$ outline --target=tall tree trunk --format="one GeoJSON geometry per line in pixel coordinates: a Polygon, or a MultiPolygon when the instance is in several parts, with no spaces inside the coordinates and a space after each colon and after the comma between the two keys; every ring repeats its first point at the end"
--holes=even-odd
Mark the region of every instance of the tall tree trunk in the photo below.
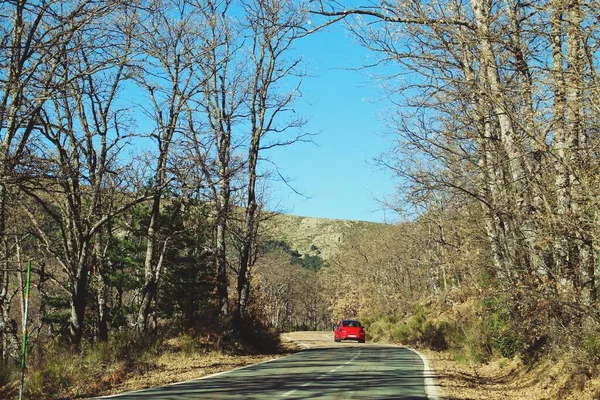
{"type": "Polygon", "coordinates": [[[226,317],[229,313],[228,294],[227,262],[226,243],[226,223],[227,219],[221,215],[218,218],[216,229],[216,251],[215,251],[217,271],[217,291],[219,306],[219,312],[222,317],[226,317]]]}
{"type": "MultiPolygon", "coordinates": [[[[225,114],[226,88],[225,81],[222,76],[219,81],[220,87],[215,82],[215,88],[219,88],[218,92],[221,94],[221,115],[218,116],[219,124],[219,128],[216,134],[218,145],[219,178],[220,186],[218,194],[217,206],[216,247],[217,289],[220,317],[227,317],[229,314],[229,299],[228,288],[229,284],[227,271],[228,267],[227,262],[227,250],[226,235],[228,226],[230,206],[231,188],[231,119],[225,114]]],[[[215,186],[213,184],[213,194],[217,195],[215,186]]]]}
{"type": "Polygon", "coordinates": [[[574,286],[573,268],[569,262],[570,237],[565,226],[570,212],[571,197],[568,168],[567,144],[565,125],[566,101],[565,81],[563,67],[563,20],[565,8],[565,0],[553,0],[551,20],[552,80],[554,96],[553,113],[553,142],[556,155],[556,176],[555,181],[557,201],[556,209],[557,219],[556,223],[557,239],[554,246],[555,250],[555,272],[563,285],[574,286]]]}
{"type": "Polygon", "coordinates": [[[108,342],[108,328],[107,295],[107,287],[106,282],[107,278],[106,273],[106,260],[104,254],[104,244],[102,232],[104,230],[100,229],[97,235],[95,246],[95,256],[97,287],[97,307],[98,329],[98,339],[103,342],[108,342]]]}
{"type": "MultiPolygon", "coordinates": [[[[7,69],[6,81],[2,85],[2,95],[0,99],[0,134],[2,138],[0,146],[0,254],[2,271],[0,273],[0,343],[3,358],[8,357],[11,352],[16,355],[18,348],[10,349],[6,345],[12,341],[11,336],[14,329],[10,314],[9,283],[10,277],[7,223],[8,191],[7,181],[13,169],[20,160],[20,156],[32,130],[32,122],[39,111],[39,105],[33,112],[25,114],[22,109],[22,104],[25,100],[23,93],[23,84],[21,80],[24,75],[32,74],[32,71],[24,71],[24,63],[31,49],[23,44],[25,38],[34,32],[26,31],[26,25],[23,18],[26,2],[16,2],[14,6],[13,30],[11,43],[8,43],[8,64],[1,67],[7,69]],[[17,132],[21,128],[24,136],[17,140],[17,132]]],[[[7,51],[5,46],[2,50],[7,51]]]]}
{"type": "Polygon", "coordinates": [[[237,318],[243,318],[245,314],[250,290],[249,269],[251,258],[251,250],[254,243],[257,226],[256,215],[257,208],[256,195],[257,165],[259,152],[260,138],[262,133],[262,129],[255,129],[252,133],[252,139],[249,153],[248,174],[247,205],[246,203],[244,230],[243,231],[237,287],[238,296],[237,313],[237,318]]]}
{"type": "Polygon", "coordinates": [[[70,302],[69,335],[70,343],[76,347],[79,347],[82,339],[85,315],[85,311],[87,303],[89,271],[87,250],[84,245],[79,258],[78,263],[74,268],[74,272],[71,278],[70,302]]]}
{"type": "Polygon", "coordinates": [[[448,291],[447,272],[447,259],[446,238],[444,228],[441,222],[438,222],[439,237],[440,245],[440,251],[438,267],[440,270],[439,274],[441,279],[440,284],[442,291],[444,292],[448,291]]]}
{"type": "Polygon", "coordinates": [[[480,47],[480,62],[486,74],[481,76],[482,80],[481,87],[489,88],[489,94],[487,98],[491,105],[500,130],[500,141],[508,158],[508,166],[511,189],[511,197],[515,200],[514,221],[510,226],[515,239],[514,244],[517,248],[527,270],[540,274],[546,274],[546,270],[537,249],[537,231],[531,217],[533,211],[531,189],[529,185],[530,179],[528,175],[527,161],[524,155],[519,138],[511,120],[507,106],[508,102],[501,86],[497,62],[491,40],[490,20],[491,4],[490,0],[472,0],[471,3],[477,24],[480,47]],[[520,246],[521,241],[525,243],[525,247],[520,246]]]}
{"type": "MultiPolygon", "coordinates": [[[[5,174],[0,175],[0,253],[1,261],[0,265],[2,269],[0,273],[0,350],[3,360],[7,359],[9,354],[8,343],[8,338],[10,334],[10,319],[8,319],[10,306],[8,299],[9,293],[9,282],[10,278],[9,269],[9,259],[7,237],[5,234],[5,210],[6,188],[3,178],[5,174]]],[[[3,171],[5,163],[0,160],[0,167],[3,171]]]]}
{"type": "Polygon", "coordinates": [[[523,42],[523,34],[521,24],[524,18],[522,7],[526,7],[519,1],[505,0],[506,4],[505,9],[510,18],[510,25],[511,31],[509,36],[508,49],[513,56],[519,80],[518,84],[523,106],[522,112],[523,120],[520,126],[531,142],[532,162],[527,164],[530,168],[529,173],[532,196],[532,206],[535,212],[539,214],[543,211],[552,212],[547,204],[544,191],[542,190],[543,164],[543,157],[546,151],[546,138],[543,132],[539,133],[535,119],[535,112],[532,76],[528,62],[527,46],[523,42]]]}
{"type": "MultiPolygon", "coordinates": [[[[144,282],[142,287],[140,303],[136,323],[136,328],[138,332],[143,332],[147,330],[148,326],[148,315],[149,317],[152,301],[155,299],[157,288],[155,261],[155,250],[157,239],[157,234],[156,232],[160,210],[161,189],[159,189],[153,198],[149,224],[148,224],[146,244],[146,252],[144,262],[144,282]]],[[[163,181],[161,179],[159,184],[163,181]]]]}
{"type": "Polygon", "coordinates": [[[569,0],[567,7],[567,60],[566,83],[567,113],[567,125],[565,141],[568,181],[571,191],[571,206],[573,217],[577,222],[577,240],[572,249],[574,261],[578,266],[577,273],[577,282],[581,295],[580,299],[583,304],[591,305],[595,303],[597,290],[595,282],[594,254],[591,235],[591,226],[587,223],[586,210],[586,203],[582,181],[585,177],[583,172],[587,167],[587,159],[584,155],[587,151],[587,135],[584,128],[584,101],[585,71],[583,43],[581,6],[579,0],[569,0]]]}
{"type": "MultiPolygon", "coordinates": [[[[477,161],[480,187],[478,194],[484,217],[484,224],[493,260],[496,273],[507,280],[511,280],[513,272],[506,260],[507,254],[504,250],[503,225],[498,207],[502,202],[502,192],[505,186],[503,183],[501,167],[498,163],[497,135],[489,117],[490,113],[489,106],[485,101],[483,93],[484,89],[480,85],[473,68],[474,60],[469,44],[465,41],[467,37],[464,26],[459,28],[463,34],[459,36],[461,48],[462,64],[467,87],[471,88],[470,100],[471,110],[471,118],[475,123],[477,129],[475,141],[478,147],[477,161]]],[[[485,67],[480,73],[485,74],[485,67]]]]}

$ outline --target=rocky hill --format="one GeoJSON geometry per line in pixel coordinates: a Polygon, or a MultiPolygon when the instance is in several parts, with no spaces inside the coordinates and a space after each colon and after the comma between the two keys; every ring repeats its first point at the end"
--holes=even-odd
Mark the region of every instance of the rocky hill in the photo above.
{"type": "Polygon", "coordinates": [[[271,240],[284,241],[292,248],[302,254],[313,255],[318,255],[326,261],[347,239],[353,235],[368,231],[374,232],[386,225],[378,223],[359,221],[306,217],[283,214],[273,214],[262,224],[262,240],[271,240]]]}

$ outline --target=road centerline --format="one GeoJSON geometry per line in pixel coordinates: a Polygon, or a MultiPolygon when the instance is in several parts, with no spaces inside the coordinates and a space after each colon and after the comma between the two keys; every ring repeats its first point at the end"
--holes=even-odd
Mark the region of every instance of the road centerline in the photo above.
{"type": "MultiPolygon", "coordinates": [[[[362,349],[359,349],[358,353],[351,359],[327,372],[324,373],[316,378],[315,377],[315,381],[319,380],[332,373],[337,371],[347,365],[354,361],[357,357],[358,358],[362,351],[362,349]]],[[[289,391],[282,394],[281,397],[287,397],[291,395],[300,390],[299,388],[297,389],[293,389],[289,391]]],[[[301,387],[307,387],[313,384],[313,382],[307,382],[303,384],[302,383],[301,387]]]]}

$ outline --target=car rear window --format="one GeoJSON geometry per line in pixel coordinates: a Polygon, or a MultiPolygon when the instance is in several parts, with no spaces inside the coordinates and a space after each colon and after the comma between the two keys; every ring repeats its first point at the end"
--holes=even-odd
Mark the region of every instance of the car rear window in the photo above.
{"type": "Polygon", "coordinates": [[[361,324],[357,321],[347,320],[349,321],[342,321],[342,325],[345,327],[359,327],[360,325],[361,324]]]}

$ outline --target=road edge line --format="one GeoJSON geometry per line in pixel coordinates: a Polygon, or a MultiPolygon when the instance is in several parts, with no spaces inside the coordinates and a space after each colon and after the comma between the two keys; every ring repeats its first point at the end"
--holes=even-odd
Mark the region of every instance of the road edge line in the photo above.
{"type": "Polygon", "coordinates": [[[401,346],[408,350],[413,352],[417,354],[421,359],[423,363],[423,374],[424,380],[425,390],[428,400],[445,400],[445,395],[440,386],[435,382],[433,378],[435,371],[430,365],[428,360],[426,356],[422,354],[417,350],[406,346],[401,346]]]}

